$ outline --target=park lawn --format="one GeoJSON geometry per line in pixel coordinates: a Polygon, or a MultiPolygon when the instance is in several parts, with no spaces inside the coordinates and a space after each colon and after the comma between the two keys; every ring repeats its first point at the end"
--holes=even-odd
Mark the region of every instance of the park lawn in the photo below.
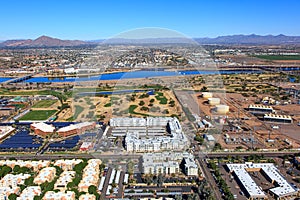
{"type": "Polygon", "coordinates": [[[35,104],[31,107],[33,108],[47,108],[51,106],[52,105],[58,101],[56,100],[43,100],[39,101],[35,104]]]}
{"type": "Polygon", "coordinates": [[[164,93],[158,92],[154,93],[156,94],[155,98],[159,101],[160,104],[167,104],[168,100],[167,99],[163,94],[164,93]]]}
{"type": "Polygon", "coordinates": [[[106,104],[105,103],[104,107],[111,107],[112,103],[110,102],[106,104]]]}
{"type": "Polygon", "coordinates": [[[77,119],[80,114],[84,109],[82,106],[76,105],[75,106],[75,112],[73,116],[67,119],[67,121],[73,121],[77,119]]]}
{"type": "Polygon", "coordinates": [[[149,117],[147,116],[151,116],[151,115],[143,113],[135,112],[135,109],[138,108],[138,105],[130,105],[128,111],[130,114],[134,114],[149,117]]]}
{"type": "Polygon", "coordinates": [[[300,55],[255,55],[255,57],[268,60],[300,60],[300,55]]]}
{"type": "Polygon", "coordinates": [[[39,120],[46,120],[50,117],[55,113],[58,111],[56,110],[33,110],[26,114],[18,120],[22,121],[39,120]]]}
{"type": "Polygon", "coordinates": [[[25,108],[25,104],[11,104],[14,106],[18,109],[22,109],[25,108]]]}

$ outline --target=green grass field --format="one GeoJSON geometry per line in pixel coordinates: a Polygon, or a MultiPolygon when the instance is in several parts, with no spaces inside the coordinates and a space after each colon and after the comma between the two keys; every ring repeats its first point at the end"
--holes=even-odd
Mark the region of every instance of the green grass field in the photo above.
{"type": "Polygon", "coordinates": [[[11,104],[14,106],[18,109],[22,109],[26,106],[23,104],[11,104]]]}
{"type": "Polygon", "coordinates": [[[138,105],[130,105],[128,111],[130,114],[134,114],[143,116],[147,117],[148,116],[153,116],[148,114],[143,113],[135,112],[135,109],[138,108],[138,105]]]}
{"type": "Polygon", "coordinates": [[[112,103],[110,102],[106,104],[105,103],[104,107],[111,107],[112,103]]]}
{"type": "Polygon", "coordinates": [[[155,92],[156,96],[155,97],[159,102],[161,104],[167,104],[167,100],[168,102],[167,98],[162,94],[164,93],[159,92],[155,92]]]}
{"type": "Polygon", "coordinates": [[[58,101],[56,100],[42,100],[38,102],[31,107],[34,108],[47,108],[51,106],[52,105],[58,101]]]}
{"type": "Polygon", "coordinates": [[[67,119],[67,121],[73,121],[77,119],[80,114],[84,109],[82,106],[76,105],[75,106],[75,112],[73,116],[67,119]]]}
{"type": "Polygon", "coordinates": [[[253,57],[261,58],[259,59],[274,60],[300,60],[300,55],[256,55],[253,57]]]}
{"type": "Polygon", "coordinates": [[[58,111],[56,110],[33,110],[35,111],[31,111],[19,119],[21,121],[40,120],[46,120],[55,113],[58,111]]]}

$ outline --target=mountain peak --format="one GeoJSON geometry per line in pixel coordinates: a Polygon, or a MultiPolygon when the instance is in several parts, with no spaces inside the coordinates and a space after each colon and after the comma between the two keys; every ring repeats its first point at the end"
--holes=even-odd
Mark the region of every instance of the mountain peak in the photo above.
{"type": "Polygon", "coordinates": [[[58,47],[73,46],[77,46],[90,44],[90,43],[82,41],[76,40],[63,40],[55,38],[50,37],[45,35],[43,35],[33,40],[29,40],[15,41],[11,41],[9,44],[9,45],[4,44],[4,46],[17,47],[58,47]]]}
{"type": "Polygon", "coordinates": [[[40,40],[43,39],[41,40],[48,39],[54,39],[54,38],[44,35],[43,35],[39,37],[34,40],[40,40]]]}

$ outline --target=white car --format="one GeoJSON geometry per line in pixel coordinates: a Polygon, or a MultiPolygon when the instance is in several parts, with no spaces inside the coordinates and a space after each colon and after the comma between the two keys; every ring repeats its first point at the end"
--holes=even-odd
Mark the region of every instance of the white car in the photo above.
{"type": "Polygon", "coordinates": [[[273,129],[279,129],[279,126],[272,126],[273,129]]]}

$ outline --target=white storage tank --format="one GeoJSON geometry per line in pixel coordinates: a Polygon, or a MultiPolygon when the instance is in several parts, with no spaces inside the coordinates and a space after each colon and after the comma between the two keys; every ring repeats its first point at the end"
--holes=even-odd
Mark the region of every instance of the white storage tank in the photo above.
{"type": "Polygon", "coordinates": [[[211,98],[212,98],[213,94],[210,92],[202,92],[202,97],[206,99],[211,98]]]}
{"type": "Polygon", "coordinates": [[[208,101],[209,105],[219,105],[220,103],[220,98],[208,98],[208,101]]]}
{"type": "Polygon", "coordinates": [[[216,105],[216,112],[219,114],[225,114],[229,112],[229,106],[225,105],[216,105]]]}

